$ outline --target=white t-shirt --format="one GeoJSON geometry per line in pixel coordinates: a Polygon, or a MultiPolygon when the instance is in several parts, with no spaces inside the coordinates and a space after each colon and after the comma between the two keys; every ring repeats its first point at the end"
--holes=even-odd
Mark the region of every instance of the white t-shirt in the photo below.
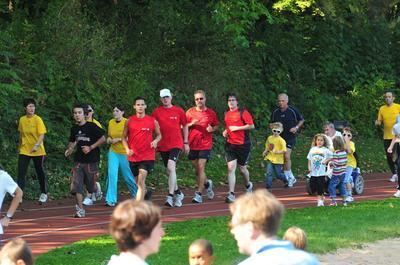
{"type": "MultiPolygon", "coordinates": [[[[0,212],[1,210],[2,204],[5,197],[6,193],[8,193],[13,196],[18,186],[12,178],[8,173],[2,170],[0,170],[0,212]]],[[[3,234],[3,229],[0,223],[0,234],[3,234]]]]}
{"type": "Polygon", "coordinates": [[[311,164],[311,170],[310,175],[315,177],[318,176],[326,176],[327,174],[326,169],[326,165],[321,162],[325,161],[332,157],[332,153],[329,149],[325,147],[321,147],[313,146],[310,150],[307,156],[307,159],[310,160],[311,164]]]}
{"type": "Polygon", "coordinates": [[[113,255],[108,263],[108,265],[148,265],[148,263],[147,263],[138,256],[136,254],[129,252],[122,252],[118,255],[113,255]]]}

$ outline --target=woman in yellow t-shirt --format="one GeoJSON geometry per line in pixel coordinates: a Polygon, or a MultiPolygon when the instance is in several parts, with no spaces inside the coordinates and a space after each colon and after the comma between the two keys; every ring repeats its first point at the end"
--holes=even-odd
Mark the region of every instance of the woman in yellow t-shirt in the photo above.
{"type": "Polygon", "coordinates": [[[20,117],[18,126],[19,136],[19,147],[18,170],[18,185],[23,191],[25,187],[27,170],[31,159],[33,160],[34,165],[40,186],[41,194],[39,198],[39,203],[44,203],[47,201],[48,185],[46,176],[44,170],[44,161],[46,154],[43,142],[44,140],[44,136],[47,131],[42,119],[37,115],[35,114],[36,102],[32,99],[24,99],[25,116],[20,117]]]}

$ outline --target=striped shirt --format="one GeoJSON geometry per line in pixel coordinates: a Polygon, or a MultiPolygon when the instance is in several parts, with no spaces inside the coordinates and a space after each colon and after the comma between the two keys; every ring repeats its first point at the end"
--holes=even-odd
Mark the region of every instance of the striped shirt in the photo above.
{"type": "Polygon", "coordinates": [[[344,174],[345,174],[346,170],[347,162],[347,153],[343,150],[338,150],[333,153],[332,161],[333,165],[332,175],[334,176],[338,176],[344,174]]]}

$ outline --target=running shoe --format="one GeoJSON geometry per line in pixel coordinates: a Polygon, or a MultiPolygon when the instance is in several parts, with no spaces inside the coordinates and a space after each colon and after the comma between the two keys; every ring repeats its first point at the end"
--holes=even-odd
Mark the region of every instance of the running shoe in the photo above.
{"type": "Polygon", "coordinates": [[[208,199],[210,199],[210,200],[214,198],[215,195],[213,189],[213,184],[212,180],[208,180],[207,182],[208,184],[208,188],[206,190],[206,194],[208,199]]]}
{"type": "Polygon", "coordinates": [[[392,177],[388,180],[391,182],[396,182],[398,180],[398,176],[399,175],[396,174],[392,175],[392,177]]]}
{"type": "Polygon", "coordinates": [[[203,202],[202,197],[202,196],[199,192],[195,192],[195,194],[192,200],[193,203],[201,203],[203,202]]]}
{"type": "Polygon", "coordinates": [[[324,205],[324,201],[322,200],[318,200],[317,205],[317,207],[323,207],[324,205]]]}
{"type": "Polygon", "coordinates": [[[76,211],[75,215],[74,213],[74,218],[84,218],[85,216],[85,210],[81,208],[77,205],[75,205],[76,211]]]}
{"type": "Polygon", "coordinates": [[[169,207],[173,207],[173,197],[169,195],[168,195],[165,202],[165,205],[169,207]]]}
{"type": "Polygon", "coordinates": [[[253,191],[253,183],[249,181],[248,186],[246,186],[246,192],[250,193],[251,192],[253,191]]]}
{"type": "Polygon", "coordinates": [[[93,201],[91,197],[85,197],[85,198],[82,203],[83,203],[83,205],[89,206],[93,205],[93,201]]]}
{"type": "Polygon", "coordinates": [[[392,196],[399,198],[400,198],[400,190],[397,190],[395,194],[392,196]]]}
{"type": "Polygon", "coordinates": [[[41,193],[41,194],[38,200],[40,204],[45,203],[46,203],[48,199],[48,195],[44,193],[41,193]]]}
{"type": "Polygon", "coordinates": [[[235,200],[235,195],[231,193],[229,193],[227,197],[226,195],[225,202],[228,203],[233,203],[235,200]]]}
{"type": "Polygon", "coordinates": [[[175,195],[175,202],[174,206],[177,207],[181,207],[183,203],[182,202],[184,198],[184,196],[183,192],[179,192],[181,193],[175,195]]]}

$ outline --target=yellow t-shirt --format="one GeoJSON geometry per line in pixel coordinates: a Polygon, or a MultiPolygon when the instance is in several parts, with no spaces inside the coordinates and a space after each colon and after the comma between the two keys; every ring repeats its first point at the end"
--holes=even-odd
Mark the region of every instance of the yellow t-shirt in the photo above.
{"type": "MultiPolygon", "coordinates": [[[[269,150],[270,151],[287,151],[286,145],[286,141],[281,137],[280,136],[276,137],[271,135],[267,139],[267,140],[265,144],[265,148],[269,150]]],[[[267,152],[269,153],[265,156],[264,160],[267,160],[274,164],[284,164],[284,154],[275,154],[272,152],[267,152]]]]}
{"type": "Polygon", "coordinates": [[[354,152],[356,151],[355,147],[355,143],[352,141],[349,142],[350,148],[352,151],[352,153],[351,154],[347,154],[347,166],[349,166],[355,168],[357,167],[357,162],[354,156],[354,152]]]}
{"type": "Polygon", "coordinates": [[[383,122],[384,128],[384,133],[383,138],[386,139],[392,139],[393,137],[392,130],[394,123],[395,125],[396,118],[400,113],[400,105],[398,104],[394,103],[390,106],[384,105],[380,107],[378,114],[377,120],[383,122]]]}
{"type": "Polygon", "coordinates": [[[42,119],[36,115],[29,117],[25,115],[20,118],[19,121],[18,130],[20,134],[20,139],[19,154],[31,156],[42,156],[46,155],[43,141],[37,151],[31,153],[31,151],[37,142],[40,135],[48,133],[42,119]]]}
{"type": "MultiPolygon", "coordinates": [[[[112,138],[122,138],[124,127],[127,120],[126,118],[122,118],[121,122],[117,122],[114,118],[110,120],[108,126],[108,136],[112,138]]],[[[110,149],[114,152],[120,154],[126,154],[125,148],[124,147],[121,141],[118,142],[114,144],[111,144],[110,149]]]]}
{"type": "Polygon", "coordinates": [[[103,128],[99,121],[97,121],[97,120],[93,118],[94,119],[90,120],[88,121],[94,123],[100,128],[103,128]]]}

